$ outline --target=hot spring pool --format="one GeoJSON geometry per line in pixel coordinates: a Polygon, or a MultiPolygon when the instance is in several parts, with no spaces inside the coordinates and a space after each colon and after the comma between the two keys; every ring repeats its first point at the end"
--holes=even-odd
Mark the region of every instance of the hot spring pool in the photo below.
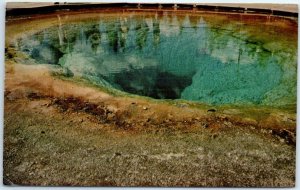
{"type": "Polygon", "coordinates": [[[86,79],[92,83],[108,88],[112,88],[138,95],[151,97],[157,99],[181,99],[216,105],[227,104],[248,104],[276,106],[296,105],[297,53],[297,21],[276,17],[232,14],[190,13],[165,12],[120,12],[92,14],[88,16],[72,18],[72,15],[57,15],[57,22],[48,27],[31,34],[25,35],[16,42],[17,49],[29,56],[37,64],[50,64],[61,69],[66,77],[80,77],[86,79]]]}

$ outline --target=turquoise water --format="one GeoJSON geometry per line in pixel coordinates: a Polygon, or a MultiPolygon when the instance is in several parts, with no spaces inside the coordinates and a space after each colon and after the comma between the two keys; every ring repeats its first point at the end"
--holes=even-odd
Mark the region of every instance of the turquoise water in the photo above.
{"type": "MultiPolygon", "coordinates": [[[[124,16],[116,14],[107,16],[103,15],[93,19],[77,22],[63,22],[63,18],[59,18],[59,24],[23,38],[18,41],[18,48],[27,54],[39,64],[52,64],[61,67],[65,76],[70,77],[82,77],[98,85],[116,89],[134,94],[152,97],[158,99],[182,99],[217,105],[224,104],[254,104],[279,106],[296,103],[296,86],[297,50],[294,44],[293,34],[290,38],[286,36],[281,40],[281,26],[266,23],[266,18],[256,19],[252,21],[221,16],[191,15],[178,15],[173,13],[155,14],[131,14],[124,16]],[[260,31],[265,34],[260,36],[260,31]]],[[[282,26],[282,30],[290,29],[290,25],[282,26]]]]}

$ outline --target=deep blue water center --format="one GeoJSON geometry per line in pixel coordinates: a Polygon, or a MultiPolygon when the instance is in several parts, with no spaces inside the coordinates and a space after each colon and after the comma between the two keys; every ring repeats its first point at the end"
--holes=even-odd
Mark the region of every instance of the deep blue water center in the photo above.
{"type": "MultiPolygon", "coordinates": [[[[246,103],[271,105],[276,104],[287,104],[294,103],[296,95],[296,50],[292,49],[287,51],[285,46],[279,41],[269,40],[260,40],[253,37],[253,27],[241,20],[229,22],[224,24],[223,20],[214,22],[200,15],[195,16],[166,13],[161,15],[153,14],[133,14],[123,15],[116,15],[102,16],[88,21],[72,22],[63,23],[63,19],[59,18],[59,24],[21,39],[18,45],[20,49],[40,64],[54,64],[60,66],[66,76],[71,77],[77,76],[82,77],[98,85],[116,89],[134,94],[151,97],[158,99],[181,99],[190,100],[212,104],[241,104],[246,103]]],[[[274,34],[275,27],[267,26],[263,30],[270,30],[270,34],[274,34]]]]}

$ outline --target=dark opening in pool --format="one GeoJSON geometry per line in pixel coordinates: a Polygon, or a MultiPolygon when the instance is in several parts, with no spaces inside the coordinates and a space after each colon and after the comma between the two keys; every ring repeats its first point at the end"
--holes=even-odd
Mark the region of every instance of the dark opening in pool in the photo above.
{"type": "Polygon", "coordinates": [[[135,94],[152,97],[158,99],[177,99],[181,98],[181,94],[184,89],[192,83],[192,76],[177,76],[171,73],[148,69],[141,69],[139,70],[135,70],[119,73],[115,75],[113,83],[119,84],[122,90],[135,94]]]}

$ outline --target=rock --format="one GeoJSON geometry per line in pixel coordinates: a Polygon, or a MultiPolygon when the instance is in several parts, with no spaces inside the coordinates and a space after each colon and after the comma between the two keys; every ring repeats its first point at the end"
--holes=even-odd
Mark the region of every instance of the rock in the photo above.
{"type": "Polygon", "coordinates": [[[148,110],[148,107],[144,106],[143,105],[143,110],[148,110]]]}

